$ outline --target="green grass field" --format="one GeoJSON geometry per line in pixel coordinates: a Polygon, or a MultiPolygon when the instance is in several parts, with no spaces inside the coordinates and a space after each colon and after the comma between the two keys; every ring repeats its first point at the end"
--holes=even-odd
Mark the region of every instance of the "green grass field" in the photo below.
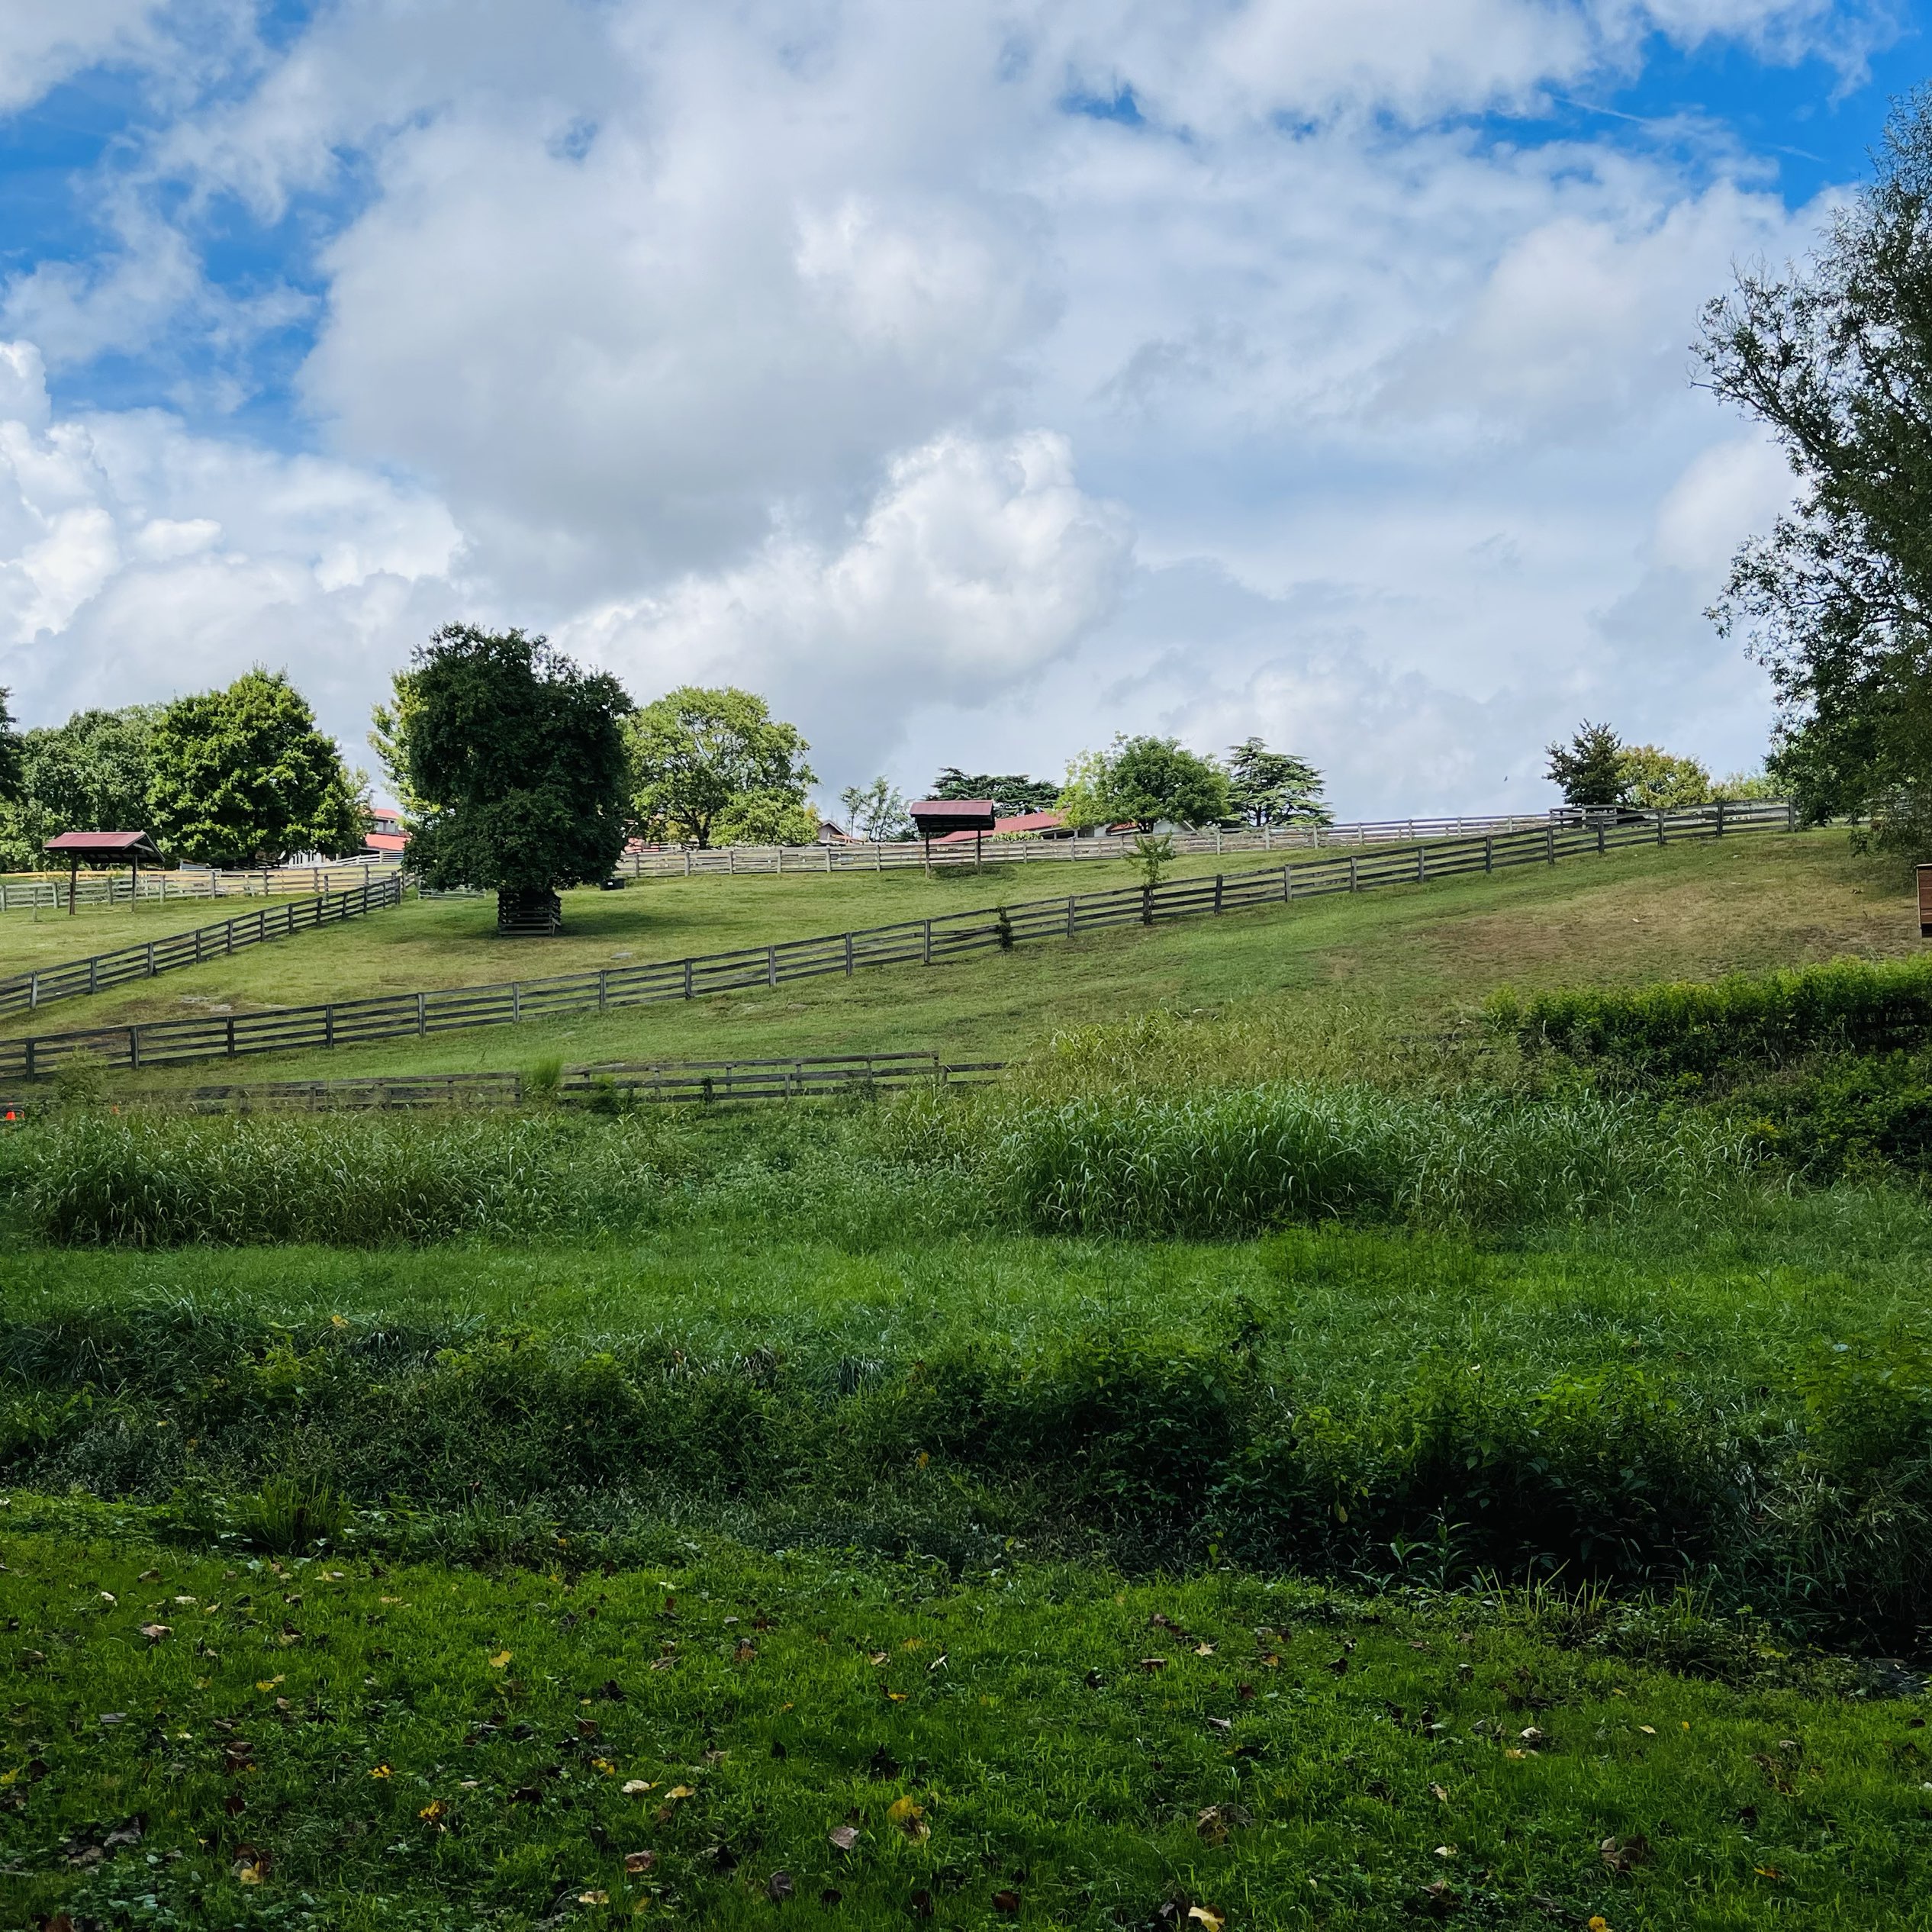
{"type": "MultiPolygon", "coordinates": [[[[1068,1029],[1151,1010],[1258,1021],[1277,1040],[1331,1034],[1338,1024],[1399,1032],[1438,1026],[1498,986],[1701,976],[1837,955],[1895,956],[1917,945],[1916,923],[1895,879],[1847,859],[1841,834],[1821,833],[1639,852],[1418,888],[1398,888],[1206,922],[1031,946],[948,967],[895,968],[524,1028],[494,1028],[340,1051],[269,1056],[157,1077],[169,1083],[523,1067],[551,1055],[572,1061],[865,1052],[934,1047],[955,1058],[1014,1059],[1068,1029]]],[[[568,894],[566,936],[553,941],[500,939],[486,899],[416,903],[221,961],[1,1024],[11,1034],[179,1016],[221,1003],[240,1010],[429,986],[481,983],[742,946],[1035,896],[1041,869],[1014,867],[1006,879],[960,874],[647,881],[621,894],[568,894]]],[[[1083,887],[1129,883],[1122,867],[1082,869],[1083,887]]]]}
{"type": "MultiPolygon", "coordinates": [[[[1475,1016],[1497,986],[1618,985],[1918,948],[1906,892],[1827,833],[1629,855],[632,1014],[237,1068],[241,1075],[924,1045],[1031,1061],[1008,1091],[941,1102],[485,1120],[151,1121],[78,1101],[0,1141],[0,1656],[14,1679],[0,1758],[0,1924],[526,1929],[624,1923],[1225,1928],[1916,1927],[1931,1882],[1932,1221],[1915,1166],[1879,1158],[1827,1186],[1753,1151],[1718,1088],[1632,1087],[1532,1056],[1475,1016]]],[[[578,932],[552,948],[495,940],[488,901],[414,906],[144,990],[259,1003],[498,976],[724,947],[978,902],[968,884],[887,878],[668,881],[584,900],[578,932]]]]}

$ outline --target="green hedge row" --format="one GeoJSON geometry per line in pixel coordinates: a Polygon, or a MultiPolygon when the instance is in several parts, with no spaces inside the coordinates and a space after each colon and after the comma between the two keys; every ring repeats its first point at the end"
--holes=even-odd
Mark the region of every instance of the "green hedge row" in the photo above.
{"type": "Polygon", "coordinates": [[[1779,1065],[1817,1053],[1883,1051],[1920,1045],[1932,1036],[1932,958],[1877,963],[1847,960],[1756,976],[1734,975],[1713,982],[1664,983],[1626,989],[1561,989],[1524,997],[1505,989],[1492,997],[1486,1011],[1489,1023],[1533,1053],[1554,1053],[1579,1062],[1605,1063],[1643,1076],[1662,1078],[1710,1074],[1743,1066],[1779,1065]]]}

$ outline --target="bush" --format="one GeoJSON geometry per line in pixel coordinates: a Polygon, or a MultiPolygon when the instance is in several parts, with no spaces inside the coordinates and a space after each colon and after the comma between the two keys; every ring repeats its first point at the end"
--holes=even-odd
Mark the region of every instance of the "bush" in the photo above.
{"type": "Polygon", "coordinates": [[[1506,990],[1495,995],[1486,1009],[1491,1026],[1515,1037],[1529,1053],[1556,1053],[1576,1061],[1600,1063],[1644,1078],[1667,1080],[1703,1077],[1740,1066],[1782,1065],[1810,1054],[1885,1051],[1922,1043],[1932,1029],[1932,958],[1887,962],[1841,961],[1760,976],[1735,975],[1711,983],[1679,982],[1619,990],[1562,989],[1522,998],[1506,990]]]}

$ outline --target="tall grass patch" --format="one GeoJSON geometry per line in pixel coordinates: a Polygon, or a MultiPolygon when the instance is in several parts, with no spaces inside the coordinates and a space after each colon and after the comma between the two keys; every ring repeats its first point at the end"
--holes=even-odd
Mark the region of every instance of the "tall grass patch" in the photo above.
{"type": "Polygon", "coordinates": [[[991,1197],[1019,1222],[1052,1232],[1242,1236],[1289,1222],[1337,1219],[1489,1227],[1614,1211],[1658,1199],[1706,1197],[1742,1183],[1751,1164],[1747,1137],[1723,1122],[1695,1118],[1663,1127],[1644,1108],[1590,1093],[1546,1102],[1486,1094],[1454,1098],[1406,1096],[1373,1089],[1277,1084],[1184,1095],[1128,1093],[1051,1102],[991,1103],[946,1112],[909,1106],[902,1115],[961,1149],[962,1161],[984,1177],[991,1197]]]}

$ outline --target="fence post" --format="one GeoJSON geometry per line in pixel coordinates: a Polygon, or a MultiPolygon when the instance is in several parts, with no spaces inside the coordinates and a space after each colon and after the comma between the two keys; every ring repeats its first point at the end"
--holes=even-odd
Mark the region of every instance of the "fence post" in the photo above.
{"type": "Polygon", "coordinates": [[[1070,939],[1075,936],[1077,923],[1077,896],[1070,894],[1067,900],[1066,935],[1070,939]]]}
{"type": "Polygon", "coordinates": [[[231,1014],[227,1019],[226,1025],[227,1048],[227,1057],[234,1058],[237,1051],[236,1037],[236,1022],[234,1016],[231,1014]]]}
{"type": "Polygon", "coordinates": [[[332,1048],[334,1043],[334,1008],[333,1002],[325,1005],[324,1009],[324,1043],[325,1046],[332,1048]]]}
{"type": "Polygon", "coordinates": [[[1716,836],[1721,837],[1724,833],[1725,802],[1721,800],[1717,803],[1716,836]]]}
{"type": "Polygon", "coordinates": [[[26,1078],[31,1080],[36,1077],[37,1041],[31,1036],[24,1042],[25,1049],[24,1062],[26,1078]]]}
{"type": "Polygon", "coordinates": [[[1484,842],[1485,873],[1492,873],[1493,870],[1493,852],[1494,839],[1492,835],[1485,835],[1484,842]]]}
{"type": "Polygon", "coordinates": [[[1555,827],[1553,821],[1547,824],[1545,828],[1546,848],[1548,862],[1553,865],[1556,863],[1555,839],[1555,827]]]}
{"type": "Polygon", "coordinates": [[[89,961],[89,991],[91,994],[98,990],[98,956],[91,956],[89,961]]]}
{"type": "Polygon", "coordinates": [[[1605,829],[1600,820],[1596,828],[1598,850],[1599,856],[1605,855],[1606,850],[1605,829]]]}
{"type": "Polygon", "coordinates": [[[599,974],[598,993],[598,1009],[601,1013],[607,1010],[607,969],[601,969],[599,974]]]}
{"type": "Polygon", "coordinates": [[[854,971],[855,959],[855,949],[853,935],[849,931],[844,935],[844,970],[846,976],[850,977],[854,971]]]}
{"type": "Polygon", "coordinates": [[[417,996],[417,1032],[419,1036],[427,1035],[427,992],[419,992],[417,996]]]}
{"type": "MultiPolygon", "coordinates": [[[[1214,914],[1219,915],[1222,910],[1223,892],[1223,875],[1218,873],[1216,876],[1213,908],[1214,914]]],[[[1217,842],[1219,834],[1217,829],[1217,842]]]]}
{"type": "Polygon", "coordinates": [[[1417,849],[1417,882],[1425,883],[1425,848],[1418,843],[1417,849]]]}
{"type": "Polygon", "coordinates": [[[778,968],[775,945],[768,945],[768,968],[767,983],[768,987],[774,988],[778,985],[778,968]]]}
{"type": "Polygon", "coordinates": [[[140,1063],[139,1030],[136,1026],[128,1027],[129,1061],[130,1069],[139,1070],[140,1063]]]}
{"type": "Polygon", "coordinates": [[[37,1008],[38,976],[37,972],[30,976],[29,990],[30,993],[29,1006],[31,1011],[37,1008]]]}
{"type": "Polygon", "coordinates": [[[520,1023],[520,983],[513,982],[511,986],[512,1001],[512,1023],[520,1023]]]}
{"type": "Polygon", "coordinates": [[[1264,851],[1272,851],[1272,826],[1264,825],[1263,828],[1264,851]]]}
{"type": "Polygon", "coordinates": [[[1351,853],[1348,858],[1349,874],[1349,890],[1352,894],[1360,890],[1358,875],[1359,853],[1351,853]]]}
{"type": "Polygon", "coordinates": [[[1666,843],[1666,838],[1663,810],[1659,807],[1657,815],[1657,843],[1660,848],[1666,843]]]}
{"type": "Polygon", "coordinates": [[[688,1001],[693,997],[694,990],[693,963],[687,958],[683,964],[683,997],[688,1001]]]}
{"type": "Polygon", "coordinates": [[[923,963],[929,965],[932,959],[932,920],[929,918],[923,922],[923,963]]]}
{"type": "Polygon", "coordinates": [[[825,861],[824,870],[827,875],[830,874],[833,870],[832,847],[829,840],[823,847],[825,861]]]}
{"type": "Polygon", "coordinates": [[[687,877],[691,876],[692,869],[691,848],[687,845],[684,849],[684,875],[687,877]]]}

